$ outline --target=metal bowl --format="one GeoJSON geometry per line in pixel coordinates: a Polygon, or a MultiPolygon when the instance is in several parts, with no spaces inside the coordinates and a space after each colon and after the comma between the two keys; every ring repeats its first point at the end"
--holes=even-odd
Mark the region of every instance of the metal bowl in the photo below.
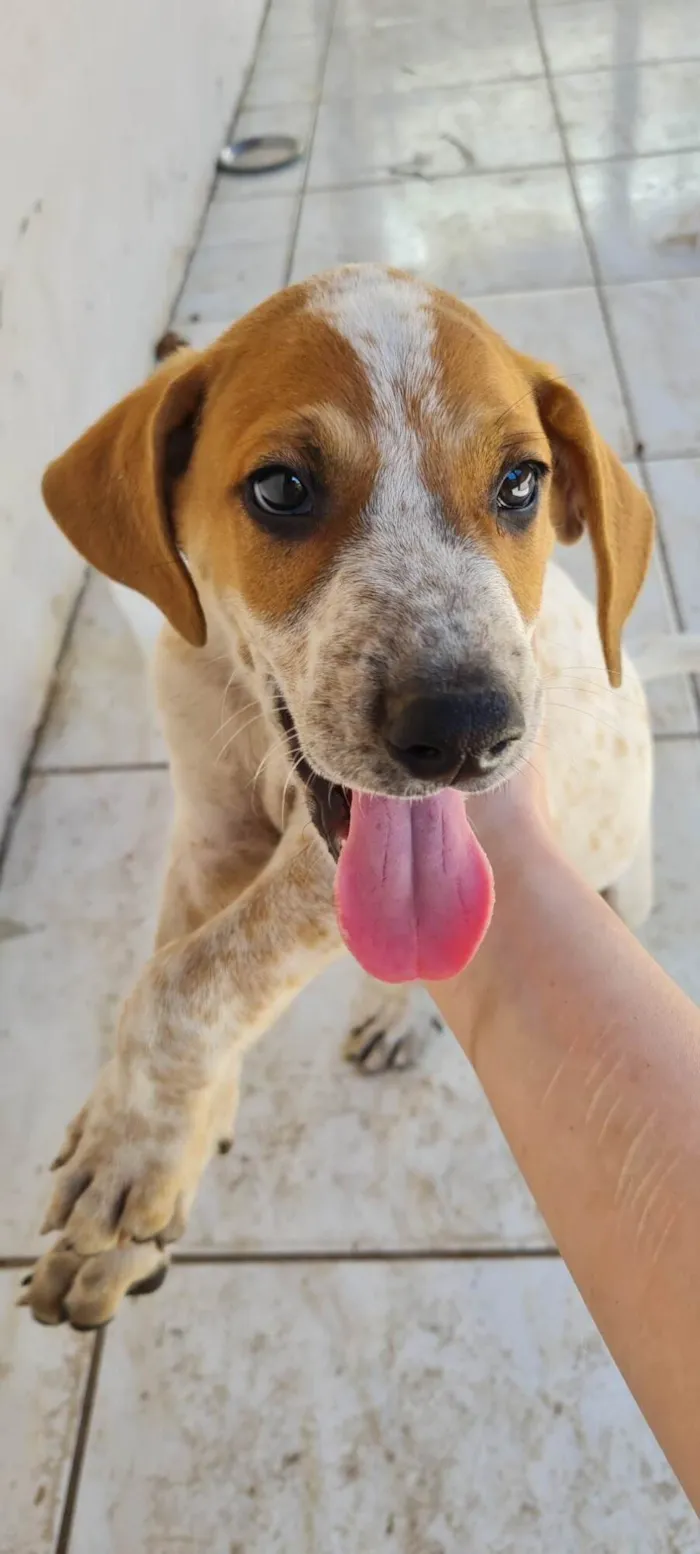
{"type": "Polygon", "coordinates": [[[298,141],[291,136],[279,134],[271,134],[245,138],[225,144],[217,159],[218,170],[228,174],[239,175],[255,175],[280,169],[292,164],[300,158],[302,151],[298,141]]]}

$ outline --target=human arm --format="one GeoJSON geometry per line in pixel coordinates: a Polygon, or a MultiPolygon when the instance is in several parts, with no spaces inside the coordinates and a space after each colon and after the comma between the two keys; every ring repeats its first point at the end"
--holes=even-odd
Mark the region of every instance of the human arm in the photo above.
{"type": "Polygon", "coordinates": [[[700,1507],[700,1013],[666,976],[601,899],[585,886],[559,853],[549,831],[537,779],[529,776],[472,804],[470,817],[495,869],[496,903],[492,925],[474,961],[456,980],[431,986],[433,997],[469,1057],[521,1169],[599,1329],[696,1510],[700,1507]]]}

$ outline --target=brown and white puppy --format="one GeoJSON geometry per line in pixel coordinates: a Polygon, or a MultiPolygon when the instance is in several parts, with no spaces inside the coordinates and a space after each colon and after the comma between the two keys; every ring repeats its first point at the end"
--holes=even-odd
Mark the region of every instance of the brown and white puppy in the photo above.
{"type": "MultiPolygon", "coordinates": [[[[650,506],[596,432],[576,395],[548,367],[515,353],[470,308],[404,275],[370,265],[331,272],[269,299],[204,352],[180,351],[48,469],[43,490],[52,515],[84,556],[108,576],[149,596],[168,618],[157,653],[157,679],[175,790],[175,824],[157,948],[121,1012],[115,1055],[67,1136],[45,1228],[63,1235],[37,1265],[24,1297],[40,1320],[92,1327],[110,1318],[125,1291],[156,1286],[165,1268],[165,1243],[181,1235],[201,1173],[218,1142],[229,1138],[243,1053],[308,979],[343,948],[334,901],[334,884],[346,939],[368,971],[388,982],[445,974],[475,949],[488,914],[488,876],[459,796],[503,782],[527,755],[548,697],[551,803],[563,844],[597,889],[607,889],[629,919],[647,908],[651,750],[644,694],[629,664],[622,698],[608,686],[592,611],[562,573],[547,564],[556,537],[572,542],[587,528],[597,565],[599,634],[610,686],[622,681],[621,632],[643,580],[654,537],[650,506]]],[[[369,979],[349,1055],[373,1062],[395,1060],[406,1023],[405,989],[369,979]]]]}

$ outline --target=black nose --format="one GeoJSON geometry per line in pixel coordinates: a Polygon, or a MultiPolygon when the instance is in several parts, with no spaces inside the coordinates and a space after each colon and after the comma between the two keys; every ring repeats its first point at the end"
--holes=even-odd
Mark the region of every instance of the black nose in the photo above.
{"type": "Polygon", "coordinates": [[[508,747],[522,736],[525,727],[522,712],[514,697],[503,687],[492,682],[479,681],[454,691],[407,690],[393,694],[386,701],[381,731],[390,754],[414,777],[425,780],[444,780],[485,775],[496,767],[508,747]]]}

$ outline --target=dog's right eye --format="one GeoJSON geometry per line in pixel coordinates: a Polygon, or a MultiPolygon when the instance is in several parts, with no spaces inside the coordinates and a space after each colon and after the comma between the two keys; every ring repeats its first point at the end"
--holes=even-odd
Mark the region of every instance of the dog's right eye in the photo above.
{"type": "Polygon", "coordinates": [[[313,495],[309,486],[294,469],[280,465],[270,465],[259,470],[249,477],[247,484],[248,501],[260,514],[283,520],[287,517],[296,518],[309,515],[313,510],[313,495]]]}

